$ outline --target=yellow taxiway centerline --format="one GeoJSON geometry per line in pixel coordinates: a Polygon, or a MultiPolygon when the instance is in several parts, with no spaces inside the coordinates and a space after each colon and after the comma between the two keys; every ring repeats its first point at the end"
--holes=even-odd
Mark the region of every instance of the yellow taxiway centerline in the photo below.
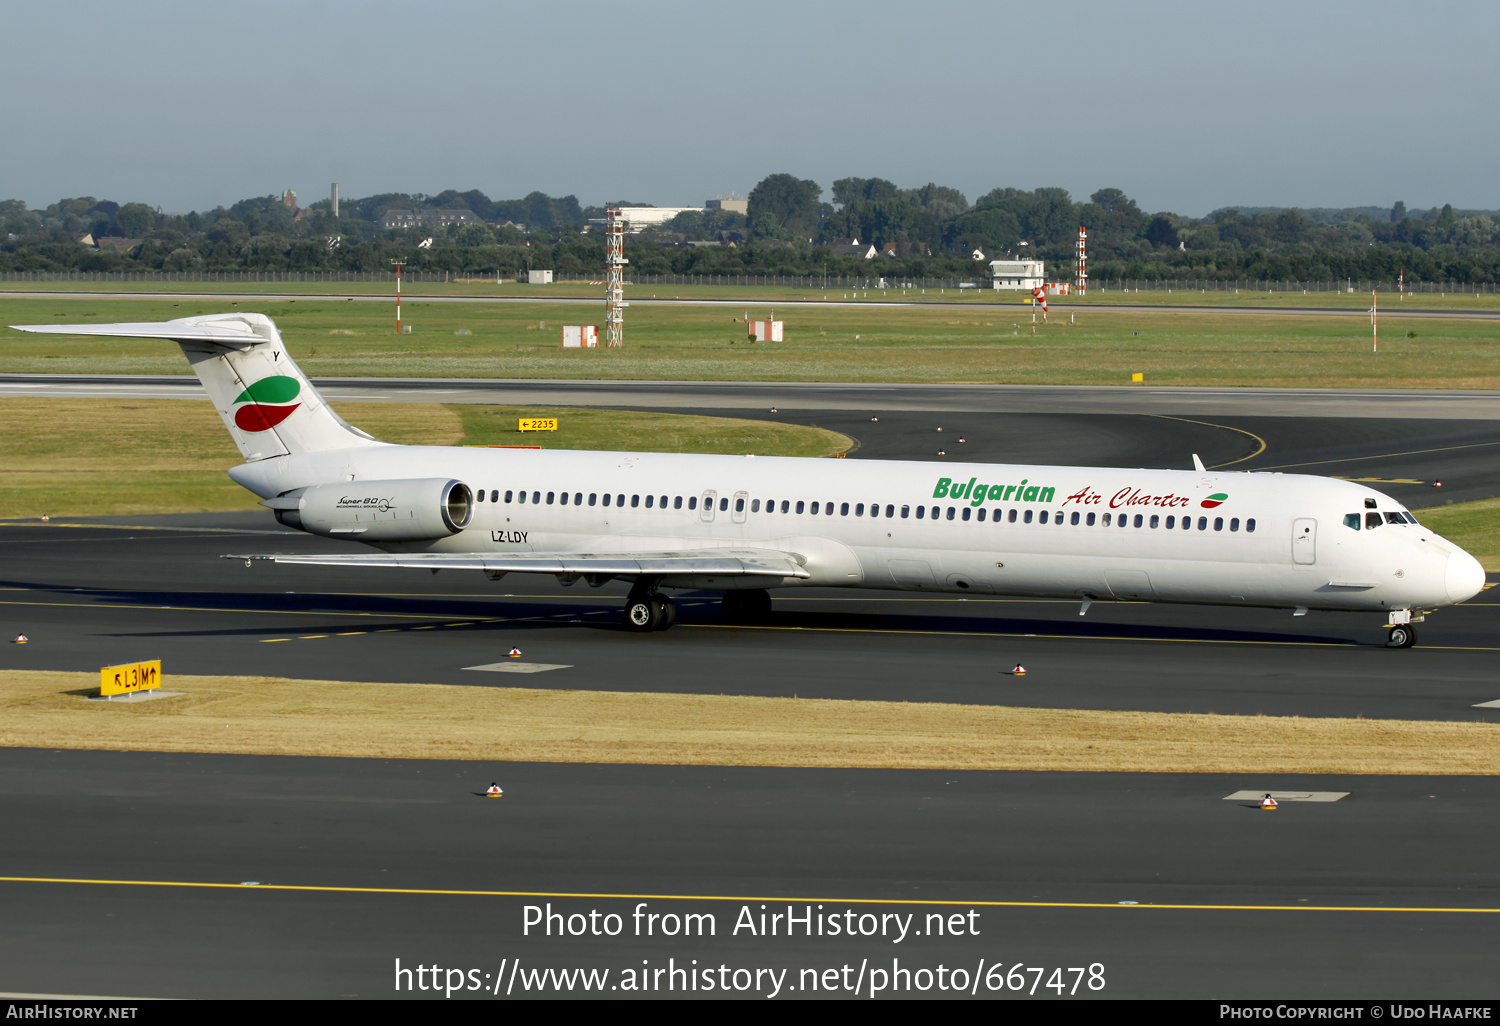
{"type": "Polygon", "coordinates": [[[340,886],[146,880],[129,880],[2,876],[0,883],[29,883],[300,892],[440,896],[656,901],[764,902],[768,903],[1020,908],[1138,909],[1205,911],[1288,911],[1500,914],[1500,908],[1423,906],[1342,906],[1145,903],[1033,901],[976,901],[945,899],[822,898],[778,896],[746,896],[572,892],[553,892],[340,886]]]}

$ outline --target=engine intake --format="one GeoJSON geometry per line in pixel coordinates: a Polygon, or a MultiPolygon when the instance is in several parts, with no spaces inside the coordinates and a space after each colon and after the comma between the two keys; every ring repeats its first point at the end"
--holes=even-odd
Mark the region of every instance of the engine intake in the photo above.
{"type": "Polygon", "coordinates": [[[266,501],[282,524],[316,535],[386,542],[436,540],[462,531],[472,521],[474,506],[472,490],[464,483],[453,479],[422,479],[414,480],[354,481],[298,489],[266,501]]]}

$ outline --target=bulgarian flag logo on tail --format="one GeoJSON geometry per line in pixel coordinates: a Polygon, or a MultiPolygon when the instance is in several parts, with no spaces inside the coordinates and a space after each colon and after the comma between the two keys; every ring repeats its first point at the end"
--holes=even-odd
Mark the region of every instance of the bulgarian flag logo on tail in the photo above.
{"type": "Polygon", "coordinates": [[[234,401],[237,407],[234,416],[234,423],[242,430],[253,433],[268,430],[283,421],[302,404],[293,401],[300,395],[300,384],[295,378],[288,376],[273,376],[258,381],[246,388],[234,401]]]}
{"type": "Polygon", "coordinates": [[[1217,507],[1227,500],[1228,496],[1227,493],[1215,493],[1203,499],[1200,504],[1204,509],[1212,509],[1217,507]]]}

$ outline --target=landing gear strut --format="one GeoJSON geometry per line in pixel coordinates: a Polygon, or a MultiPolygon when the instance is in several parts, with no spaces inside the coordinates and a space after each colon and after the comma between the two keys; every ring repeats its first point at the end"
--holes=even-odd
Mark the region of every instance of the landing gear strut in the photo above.
{"type": "Polygon", "coordinates": [[[642,633],[667,629],[675,623],[676,615],[675,603],[655,590],[655,581],[638,581],[632,588],[626,602],[624,612],[624,625],[629,630],[642,633]]]}
{"type": "Polygon", "coordinates": [[[1416,643],[1416,633],[1415,628],[1409,625],[1396,625],[1390,627],[1386,647],[1397,648],[1410,648],[1416,643]]]}

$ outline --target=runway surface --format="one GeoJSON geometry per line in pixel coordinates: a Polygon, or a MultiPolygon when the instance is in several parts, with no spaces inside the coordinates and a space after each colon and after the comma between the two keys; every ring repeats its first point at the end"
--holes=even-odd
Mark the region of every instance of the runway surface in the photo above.
{"type": "MultiPolygon", "coordinates": [[[[1189,388],[1147,388],[1143,386],[1052,386],[957,384],[856,384],[784,382],[711,382],[368,378],[314,378],[319,390],[333,401],[432,402],[462,404],[563,405],[705,410],[743,416],[745,410],[828,410],[949,414],[970,413],[1012,413],[1090,416],[1106,414],[1206,417],[1354,418],[1377,420],[1500,420],[1500,392],[1484,391],[1189,388]]],[[[95,398],[207,398],[196,376],[140,376],[0,374],[0,396],[95,398]]],[[[1086,449],[1077,451],[1078,463],[1094,459],[1086,449]]]]}
{"type": "Polygon", "coordinates": [[[606,996],[627,969],[786,969],[781,996],[822,996],[826,969],[845,986],[873,970],[1036,966],[1044,969],[1099,966],[1103,989],[1070,997],[1494,997],[1493,940],[1500,888],[1493,817],[1474,814],[1500,800],[1493,778],[1312,778],[791,770],[465,763],[0,750],[0,799],[7,821],[0,851],[0,897],[6,910],[0,941],[7,990],[163,997],[394,997],[396,964],[472,970],[487,997],[500,976],[520,998],[531,970],[607,968],[606,996]],[[908,935],[836,937],[734,934],[742,910],[784,912],[800,915],[914,915],[908,935]],[[525,905],[562,914],[620,915],[620,937],[523,935],[525,905]],[[1225,795],[1275,785],[1351,792],[1337,803],[1287,803],[1273,814],[1225,795]],[[712,938],[635,934],[632,914],[643,901],[645,913],[713,915],[712,938]],[[16,878],[231,884],[221,889],[20,881],[16,878]],[[958,916],[964,935],[934,935],[931,915],[958,916]],[[498,777],[507,795],[494,801],[476,795],[498,777]]]}
{"type": "MultiPolygon", "coordinates": [[[[0,298],[11,297],[39,299],[70,298],[132,298],[166,300],[262,301],[323,299],[327,300],[390,303],[390,295],[331,293],[211,293],[75,291],[0,291],[0,298]]],[[[1120,313],[1140,312],[1245,315],[1368,317],[1368,309],[1325,307],[1245,307],[1135,303],[1123,304],[1086,303],[1075,306],[1055,298],[1050,302],[1065,309],[1120,313]]],[[[841,291],[877,291],[877,298],[867,302],[832,299],[774,299],[775,304],[788,307],[926,308],[952,308],[973,309],[977,306],[1025,305],[1018,292],[986,302],[903,301],[878,295],[880,290],[853,290],[846,287],[841,291]]],[[[407,292],[408,303],[509,303],[582,304],[599,305],[597,298],[530,296],[469,296],[437,295],[407,292]]],[[[1381,311],[1384,317],[1426,319],[1500,319],[1500,310],[1417,310],[1398,306],[1381,311]]],[[[630,305],[744,307],[745,299],[688,299],[644,297],[632,293],[630,305]]],[[[830,295],[838,289],[831,288],[817,292],[830,295]]]]}
{"type": "MultiPolygon", "coordinates": [[[[485,989],[516,968],[607,968],[699,966],[792,970],[782,986],[803,984],[802,969],[905,967],[1104,967],[1105,997],[1494,997],[1492,943],[1500,875],[1492,864],[1497,782],[1488,778],[1301,777],[781,770],[310,759],[0,749],[0,890],[8,914],[0,933],[6,991],[166,997],[394,995],[395,962],[476,970],[485,989]],[[978,936],[763,938],[729,932],[741,908],[771,897],[861,913],[977,913],[978,936]],[[616,912],[627,925],[620,938],[522,936],[523,906],[550,902],[563,913],[616,912]],[[653,911],[716,915],[714,938],[630,937],[637,900],[653,911]],[[1334,803],[1287,803],[1271,814],[1225,795],[1270,789],[1350,792],[1334,803]],[[229,889],[16,880],[22,878],[232,884],[229,889]],[[495,779],[505,799],[477,797],[495,779]]],[[[75,670],[159,655],[170,672],[622,690],[766,694],[1090,708],[1495,721],[1499,646],[1493,590],[1420,626],[1419,648],[1387,651],[1377,616],[1100,603],[1081,619],[1074,603],[809,590],[781,595],[767,629],[720,626],[714,593],[685,596],[678,628],[640,637],[617,629],[623,587],[563,589],[552,579],[251,566],[217,558],[228,551],[339,551],[347,546],[290,532],[258,513],[0,523],[0,627],[32,639],[0,650],[5,668],[75,670]],[[521,677],[463,669],[500,660],[511,646],[560,669],[521,677]],[[1025,679],[999,674],[1019,660],[1025,679]]],[[[1497,431],[1489,418],[1214,415],[1201,424],[1148,415],[823,407],[774,416],[853,434],[858,458],[935,458],[938,425],[968,459],[1158,466],[1204,462],[1363,476],[1406,501],[1494,496],[1497,431]]],[[[656,409],[664,392],[629,392],[656,409]]]]}

